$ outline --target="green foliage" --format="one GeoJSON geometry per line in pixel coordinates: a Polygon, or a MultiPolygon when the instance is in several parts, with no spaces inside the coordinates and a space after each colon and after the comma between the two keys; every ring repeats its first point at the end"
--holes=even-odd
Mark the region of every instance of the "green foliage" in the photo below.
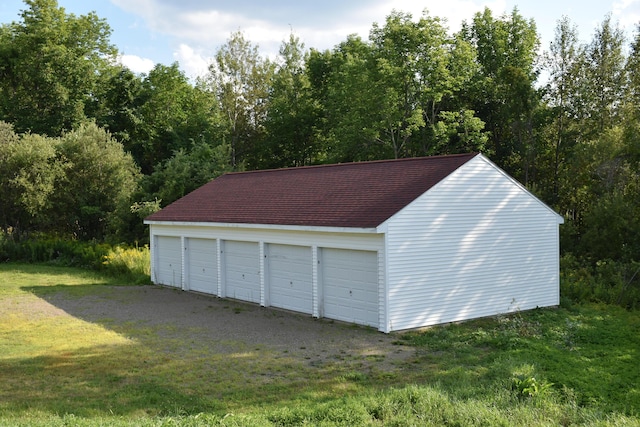
{"type": "Polygon", "coordinates": [[[150,252],[148,247],[140,248],[134,248],[119,246],[113,246],[104,257],[103,265],[100,269],[121,277],[130,277],[136,282],[148,283],[150,274],[150,252]]]}
{"type": "Polygon", "coordinates": [[[520,375],[512,379],[512,388],[516,393],[519,398],[533,398],[542,396],[550,390],[553,384],[538,380],[534,377],[528,377],[520,375]]]}
{"type": "Polygon", "coordinates": [[[104,258],[109,253],[109,246],[104,244],[95,244],[66,240],[53,237],[42,236],[16,241],[10,236],[5,235],[0,242],[0,260],[7,262],[51,263],[66,266],[73,266],[91,269],[101,269],[104,258]]]}
{"type": "Polygon", "coordinates": [[[265,120],[265,141],[256,148],[257,154],[256,167],[261,168],[273,168],[310,165],[318,161],[321,156],[320,139],[317,134],[320,117],[319,103],[313,97],[308,73],[305,67],[306,56],[304,50],[304,46],[296,36],[291,35],[289,41],[282,44],[280,51],[280,58],[281,62],[276,68],[269,97],[269,106],[265,120]]]}
{"type": "Polygon", "coordinates": [[[220,134],[214,97],[197,86],[192,86],[176,62],[170,66],[156,65],[142,81],[137,100],[132,101],[136,107],[133,113],[135,122],[131,137],[125,144],[135,157],[144,174],[150,174],[157,165],[170,158],[176,151],[188,149],[194,142],[203,141],[211,145],[217,142],[220,134]]]}
{"type": "Polygon", "coordinates": [[[9,262],[43,263],[63,266],[76,267],[99,271],[136,283],[149,283],[150,267],[150,252],[148,247],[136,248],[119,245],[113,246],[102,243],[76,241],[46,236],[34,236],[30,238],[19,240],[14,239],[12,235],[0,235],[0,262],[9,262]]]}
{"type": "Polygon", "coordinates": [[[123,205],[130,206],[133,193],[137,189],[139,169],[129,154],[125,153],[121,144],[113,139],[109,133],[92,123],[81,125],[78,129],[63,136],[59,148],[59,155],[63,160],[64,176],[57,185],[56,191],[52,195],[52,230],[88,240],[103,238],[107,233],[116,211],[123,205]]]}
{"type": "Polygon", "coordinates": [[[436,148],[435,153],[444,154],[451,154],[473,152],[486,152],[486,146],[488,139],[487,133],[483,131],[485,124],[482,120],[474,116],[474,112],[470,110],[463,110],[459,112],[442,111],[440,114],[440,120],[434,125],[434,144],[436,148]]]}
{"type": "Polygon", "coordinates": [[[215,56],[215,62],[211,64],[207,78],[210,90],[214,95],[223,113],[221,117],[225,141],[230,145],[231,153],[231,164],[235,169],[245,161],[250,169],[255,168],[260,161],[254,157],[260,153],[258,146],[263,141],[264,133],[264,122],[267,116],[269,95],[275,66],[270,60],[264,58],[259,54],[258,47],[247,40],[241,32],[236,32],[231,35],[226,44],[219,49],[215,56]]]}
{"type": "Polygon", "coordinates": [[[60,161],[57,157],[58,141],[37,135],[27,134],[21,137],[14,133],[12,126],[4,122],[0,122],[0,198],[3,202],[0,206],[0,228],[5,230],[11,228],[16,232],[33,228],[42,224],[44,217],[51,207],[50,198],[54,191],[56,183],[62,176],[64,171],[60,161]]]}
{"type": "Polygon", "coordinates": [[[593,264],[580,260],[571,254],[565,254],[561,259],[561,295],[576,303],[583,302],[596,302],[619,305],[629,309],[640,309],[640,262],[634,261],[625,262],[610,260],[598,260],[593,264]]]}
{"type": "MultiPolygon", "coordinates": [[[[163,207],[176,200],[224,173],[232,170],[230,163],[230,149],[228,145],[220,145],[213,147],[202,141],[193,143],[189,150],[179,150],[171,157],[156,167],[152,174],[144,176],[141,183],[143,194],[137,198],[144,200],[160,200],[163,207]]],[[[145,210],[136,209],[136,211],[145,213],[154,206],[144,205],[137,205],[138,207],[147,206],[145,210]]]]}
{"type": "Polygon", "coordinates": [[[56,0],[25,0],[25,8],[22,12],[19,21],[3,25],[0,34],[0,119],[13,123],[18,133],[29,132],[57,137],[76,126],[86,118],[84,108],[92,96],[101,73],[115,57],[116,49],[109,41],[111,31],[106,21],[98,18],[94,13],[78,16],[68,14],[58,5],[56,0]]]}
{"type": "Polygon", "coordinates": [[[277,61],[267,60],[241,32],[231,34],[228,42],[217,51],[208,75],[194,83],[185,76],[178,64],[158,65],[146,75],[137,75],[113,61],[117,49],[109,43],[110,27],[93,13],[81,16],[66,13],[55,0],[28,0],[16,21],[0,25],[0,121],[0,227],[13,233],[52,232],[86,240],[145,241],[148,233],[141,219],[225,171],[482,151],[567,219],[561,229],[562,251],[576,257],[579,271],[586,269],[597,282],[601,276],[611,289],[625,289],[624,306],[634,306],[633,284],[624,285],[640,252],[640,78],[640,25],[626,50],[624,34],[608,14],[594,29],[592,39],[583,44],[568,16],[561,19],[547,52],[541,55],[535,22],[521,15],[517,8],[498,17],[488,8],[462,24],[461,31],[452,35],[443,19],[425,13],[420,18],[395,10],[381,23],[373,23],[367,40],[352,35],[328,51],[307,50],[293,34],[283,43],[277,61]],[[620,263],[619,275],[613,268],[608,276],[601,270],[612,263],[620,263]]]}
{"type": "Polygon", "coordinates": [[[534,86],[537,79],[536,61],[539,42],[535,22],[525,19],[516,8],[509,14],[498,17],[494,17],[490,9],[486,8],[483,12],[476,13],[471,23],[463,25],[462,33],[466,40],[474,46],[480,70],[469,87],[471,101],[468,108],[475,111],[479,118],[486,123],[490,137],[488,147],[493,155],[494,161],[525,185],[529,185],[530,166],[536,162],[532,158],[536,142],[531,131],[533,124],[533,113],[540,100],[534,86]]]}

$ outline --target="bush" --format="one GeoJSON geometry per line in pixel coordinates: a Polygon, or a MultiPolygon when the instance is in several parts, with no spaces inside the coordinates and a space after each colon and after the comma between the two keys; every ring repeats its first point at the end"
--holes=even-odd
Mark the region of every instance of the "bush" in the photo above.
{"type": "Polygon", "coordinates": [[[104,258],[103,264],[103,268],[114,274],[131,277],[136,283],[149,282],[150,272],[150,252],[148,246],[141,248],[136,247],[134,248],[128,247],[114,246],[104,258]]]}
{"type": "Polygon", "coordinates": [[[140,284],[150,282],[150,252],[148,247],[131,247],[124,245],[117,245],[113,246],[102,243],[73,241],[49,236],[34,236],[24,239],[15,239],[10,235],[0,235],[0,261],[9,262],[45,263],[96,270],[140,284]]]}
{"type": "Polygon", "coordinates": [[[618,305],[630,309],[640,308],[640,262],[634,261],[625,262],[609,260],[601,260],[591,264],[577,258],[571,254],[566,254],[561,259],[561,293],[564,298],[568,298],[575,302],[599,302],[618,305]]]}

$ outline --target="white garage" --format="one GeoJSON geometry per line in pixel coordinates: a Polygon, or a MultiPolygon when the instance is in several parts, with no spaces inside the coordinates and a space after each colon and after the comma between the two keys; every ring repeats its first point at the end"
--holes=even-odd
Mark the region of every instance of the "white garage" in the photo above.
{"type": "Polygon", "coordinates": [[[155,260],[153,272],[153,279],[155,283],[163,284],[169,286],[182,287],[182,256],[181,241],[180,237],[161,236],[157,236],[154,242],[154,254],[155,260]]]}
{"type": "Polygon", "coordinates": [[[213,239],[187,238],[185,241],[186,253],[185,258],[186,272],[185,289],[214,295],[218,295],[218,280],[217,241],[213,239]]]}
{"type": "Polygon", "coordinates": [[[375,327],[379,324],[378,320],[379,300],[378,302],[379,290],[377,252],[327,248],[322,250],[323,315],[328,318],[375,327]]]}
{"type": "Polygon", "coordinates": [[[258,243],[239,241],[233,241],[229,240],[224,242],[223,254],[225,271],[225,279],[224,296],[249,302],[260,303],[261,299],[260,264],[260,253],[258,243]]]}
{"type": "Polygon", "coordinates": [[[224,174],[144,220],[149,225],[152,253],[151,278],[157,283],[294,311],[314,316],[366,325],[388,332],[559,304],[559,226],[564,219],[481,154],[455,155],[224,174]]]}
{"type": "Polygon", "coordinates": [[[309,314],[313,314],[313,281],[312,252],[310,247],[293,245],[269,244],[267,254],[267,271],[269,295],[269,302],[271,306],[277,307],[309,314]]]}

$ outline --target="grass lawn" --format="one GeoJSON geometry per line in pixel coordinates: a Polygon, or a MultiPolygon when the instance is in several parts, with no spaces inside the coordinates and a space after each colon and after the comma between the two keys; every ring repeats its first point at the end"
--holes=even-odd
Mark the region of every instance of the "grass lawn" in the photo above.
{"type": "Polygon", "coordinates": [[[107,317],[98,321],[88,321],[68,313],[50,301],[98,296],[119,299],[112,285],[128,284],[82,270],[44,265],[0,264],[0,426],[190,426],[209,425],[232,426],[417,426],[428,425],[489,426],[587,425],[602,426],[640,426],[640,313],[612,306],[578,305],[566,308],[544,309],[396,335],[398,343],[416,348],[416,354],[392,371],[340,360],[319,367],[289,357],[274,357],[245,348],[219,355],[189,341],[189,335],[142,323],[120,324],[107,317]]]}

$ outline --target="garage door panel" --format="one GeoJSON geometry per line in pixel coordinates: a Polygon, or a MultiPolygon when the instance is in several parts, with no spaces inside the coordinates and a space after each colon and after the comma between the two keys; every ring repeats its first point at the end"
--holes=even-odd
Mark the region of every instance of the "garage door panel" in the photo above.
{"type": "Polygon", "coordinates": [[[268,261],[270,305],[277,307],[311,314],[313,310],[312,287],[312,255],[310,247],[290,245],[270,244],[268,248],[268,261]]]}
{"type": "Polygon", "coordinates": [[[217,295],[218,288],[217,244],[216,240],[210,239],[202,239],[190,238],[187,242],[188,254],[187,252],[188,289],[201,292],[217,295]]]}
{"type": "Polygon", "coordinates": [[[246,301],[260,303],[260,275],[259,248],[258,243],[250,242],[226,241],[224,246],[225,258],[226,296],[246,301]]]}
{"type": "Polygon", "coordinates": [[[169,286],[182,287],[182,256],[181,239],[178,237],[160,236],[156,236],[156,243],[157,254],[155,270],[156,283],[169,286]]]}
{"type": "Polygon", "coordinates": [[[378,327],[378,282],[377,253],[372,251],[364,251],[324,248],[322,252],[323,302],[323,315],[328,318],[378,327]]]}

